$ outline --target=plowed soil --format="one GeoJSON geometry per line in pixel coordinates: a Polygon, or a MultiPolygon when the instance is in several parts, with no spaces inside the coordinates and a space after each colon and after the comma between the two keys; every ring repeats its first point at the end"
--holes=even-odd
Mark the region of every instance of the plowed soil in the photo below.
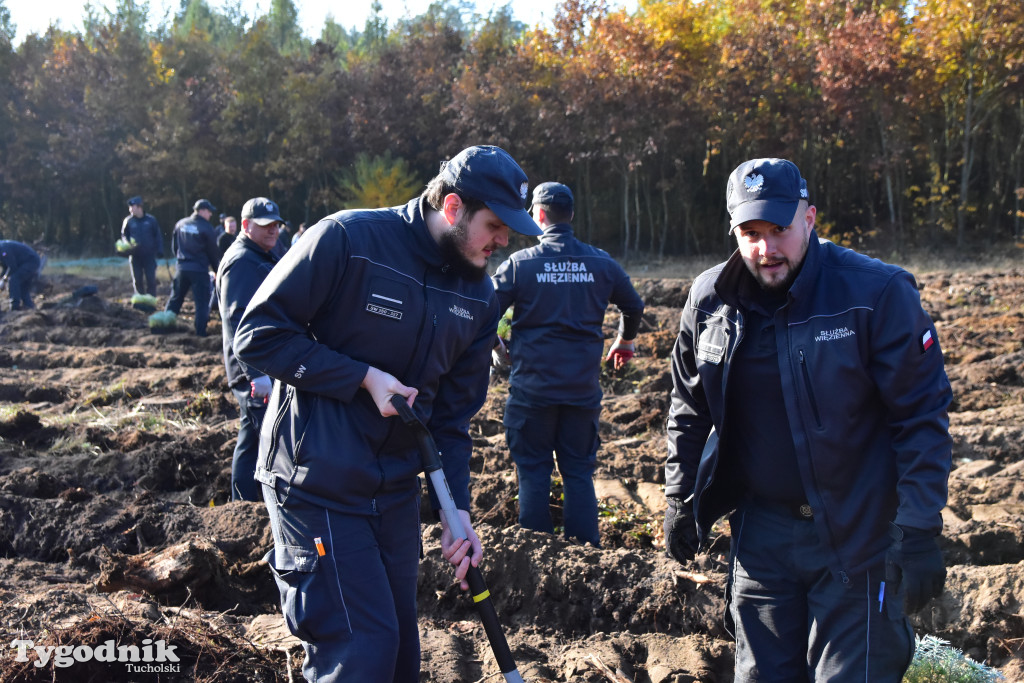
{"type": "MultiPolygon", "coordinates": [[[[301,647],[283,631],[273,579],[260,559],[272,545],[263,504],[227,502],[238,411],[225,383],[216,316],[205,339],[194,337],[187,306],[175,332],[154,335],[144,313],[130,307],[126,280],[50,275],[36,311],[4,313],[0,334],[0,624],[6,651],[0,654],[1,681],[284,681],[300,679],[301,647]],[[43,663],[32,649],[18,662],[16,638],[47,646],[136,645],[163,640],[179,660],[173,670],[138,672],[121,663],[71,656],[43,663]],[[71,293],[90,284],[99,291],[80,298],[71,293]]],[[[670,384],[668,359],[689,279],[640,279],[636,283],[648,306],[636,360],[619,374],[606,374],[599,460],[602,548],[583,547],[517,527],[515,473],[504,443],[501,419],[507,383],[494,376],[486,406],[473,422],[473,516],[485,548],[484,573],[522,675],[529,681],[732,682],[733,645],[720,620],[729,539],[721,537],[687,568],[665,558],[662,539],[664,428],[670,384]]],[[[975,659],[998,667],[1009,680],[1024,680],[1024,526],[1024,342],[1024,270],[919,274],[923,300],[936,321],[955,395],[951,418],[955,447],[943,549],[950,572],[944,595],[912,618],[916,630],[946,639],[975,659]]],[[[501,680],[482,627],[439,552],[439,526],[425,516],[419,599],[423,659],[421,681],[454,682],[501,680]]],[[[560,490],[556,481],[550,501],[558,524],[560,490]]],[[[605,332],[613,337],[613,314],[605,332]]]]}

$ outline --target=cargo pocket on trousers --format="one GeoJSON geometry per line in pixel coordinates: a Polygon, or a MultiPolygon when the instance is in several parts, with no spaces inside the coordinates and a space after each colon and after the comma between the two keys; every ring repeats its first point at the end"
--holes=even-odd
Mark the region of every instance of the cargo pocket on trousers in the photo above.
{"type": "Polygon", "coordinates": [[[886,645],[893,653],[894,661],[892,665],[895,670],[906,670],[912,662],[916,642],[912,625],[904,610],[905,589],[902,585],[899,590],[892,596],[886,595],[884,602],[885,614],[888,622],[890,634],[886,640],[886,645]]]}
{"type": "Polygon", "coordinates": [[[870,616],[867,636],[868,656],[866,662],[867,670],[863,680],[897,682],[912,662],[915,648],[915,636],[909,620],[904,611],[905,592],[899,573],[894,573],[891,565],[886,573],[867,571],[867,599],[870,616]],[[879,587],[878,574],[885,575],[884,590],[879,587]]]}
{"type": "Polygon", "coordinates": [[[315,550],[294,546],[280,546],[269,551],[264,558],[270,567],[280,593],[282,612],[290,632],[303,641],[313,643],[347,637],[352,632],[348,616],[336,579],[330,567],[322,563],[315,550]]]}
{"type": "Polygon", "coordinates": [[[508,428],[515,429],[522,429],[526,426],[528,415],[520,409],[514,404],[507,404],[503,416],[503,425],[508,428]]]}

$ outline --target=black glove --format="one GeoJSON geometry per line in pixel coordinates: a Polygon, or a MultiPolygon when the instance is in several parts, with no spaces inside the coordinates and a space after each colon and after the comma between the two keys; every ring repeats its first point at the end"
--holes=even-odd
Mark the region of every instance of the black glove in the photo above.
{"type": "Polygon", "coordinates": [[[664,529],[666,552],[678,562],[683,563],[693,559],[698,550],[699,544],[696,525],[691,505],[678,497],[667,496],[668,507],[665,516],[664,529]]]}
{"type": "Polygon", "coordinates": [[[902,587],[905,591],[905,604],[907,613],[913,613],[923,608],[929,600],[942,594],[946,575],[946,571],[942,554],[938,544],[938,533],[907,527],[902,527],[890,522],[890,534],[892,541],[886,555],[886,592],[898,593],[902,587]]]}

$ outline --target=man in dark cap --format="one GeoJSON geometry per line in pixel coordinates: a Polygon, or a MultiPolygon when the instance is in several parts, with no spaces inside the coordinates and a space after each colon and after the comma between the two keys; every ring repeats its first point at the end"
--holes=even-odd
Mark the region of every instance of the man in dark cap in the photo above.
{"type": "Polygon", "coordinates": [[[467,426],[486,398],[491,350],[498,322],[498,306],[485,268],[492,253],[508,244],[509,228],[532,236],[541,233],[524,208],[528,179],[514,160],[499,147],[469,147],[446,163],[421,196],[400,207],[337,212],[314,225],[269,274],[252,299],[235,334],[236,357],[275,380],[266,415],[275,428],[262,431],[257,473],[270,516],[276,548],[266,555],[281,593],[281,605],[290,630],[304,641],[306,680],[369,683],[413,683],[420,680],[416,593],[420,542],[418,476],[423,467],[415,438],[397,419],[390,398],[401,395],[427,425],[437,441],[444,471],[469,539],[456,541],[442,512],[442,551],[465,589],[467,568],[480,562],[483,550],[470,522],[469,465],[472,443],[467,426]]]}
{"type": "Polygon", "coordinates": [[[951,457],[947,410],[952,395],[934,325],[923,309],[914,278],[908,272],[818,238],[814,231],[816,212],[797,166],[784,159],[755,159],[742,164],[730,175],[726,201],[738,247],[728,261],[700,275],[691,286],[671,359],[673,380],[668,426],[666,548],[676,560],[686,562],[707,545],[711,524],[730,511],[731,556],[727,616],[735,627],[735,681],[863,681],[899,683],[913,656],[914,638],[905,610],[913,613],[942,592],[946,572],[939,544],[951,457]]]}
{"type": "Polygon", "coordinates": [[[28,245],[12,240],[0,240],[0,289],[7,287],[9,296],[10,310],[33,309],[35,305],[32,298],[32,291],[39,274],[42,261],[38,253],[28,245]]]}
{"type": "Polygon", "coordinates": [[[513,306],[509,347],[511,370],[504,421],[509,449],[516,466],[519,484],[519,523],[526,528],[552,533],[554,529],[549,507],[551,477],[556,461],[564,486],[563,524],[566,537],[599,546],[598,514],[593,477],[600,442],[598,432],[602,393],[599,381],[604,338],[602,326],[608,304],[614,304],[620,310],[619,330],[605,361],[619,369],[634,355],[634,343],[645,306],[622,267],[604,251],[581,242],[573,236],[574,199],[571,190],[563,184],[548,181],[534,188],[531,213],[543,232],[538,245],[517,252],[498,267],[494,279],[500,310],[513,306]]]}
{"type": "MultiPolygon", "coordinates": [[[[237,327],[250,300],[278,260],[274,250],[282,222],[277,204],[263,196],[248,200],[241,211],[242,228],[221,259],[216,278],[216,290],[222,324],[223,353],[228,383],[239,404],[240,428],[232,462],[231,500],[261,501],[259,485],[254,479],[259,449],[259,434],[271,388],[271,378],[241,362],[234,353],[232,344],[237,327]]],[[[235,220],[229,216],[224,225],[235,220]]]]}
{"type": "Polygon", "coordinates": [[[129,261],[135,293],[155,296],[157,286],[156,273],[157,259],[164,256],[164,248],[162,234],[157,220],[143,210],[143,200],[141,196],[133,196],[128,201],[129,215],[124,219],[121,230],[122,239],[127,242],[134,242],[134,247],[130,253],[129,261]]]}
{"type": "Polygon", "coordinates": [[[195,305],[195,331],[198,337],[206,337],[211,297],[211,282],[209,272],[217,270],[220,255],[217,246],[215,230],[209,221],[216,209],[207,199],[201,199],[195,202],[192,215],[180,220],[175,226],[171,244],[178,262],[171,295],[165,309],[178,314],[187,294],[191,289],[195,305]]]}

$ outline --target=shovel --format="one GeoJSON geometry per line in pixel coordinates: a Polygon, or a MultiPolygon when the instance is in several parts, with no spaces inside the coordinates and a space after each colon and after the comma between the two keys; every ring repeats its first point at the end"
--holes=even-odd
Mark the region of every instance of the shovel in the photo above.
{"type": "MultiPolygon", "coordinates": [[[[465,540],[467,535],[461,524],[461,519],[455,504],[442,468],[436,443],[424,424],[407,404],[403,395],[393,395],[391,402],[400,418],[416,435],[420,450],[424,471],[428,476],[446,517],[449,529],[454,538],[465,540]]],[[[508,683],[524,683],[503,633],[488,589],[479,568],[470,565],[466,577],[475,604],[500,670],[508,683]]]]}

